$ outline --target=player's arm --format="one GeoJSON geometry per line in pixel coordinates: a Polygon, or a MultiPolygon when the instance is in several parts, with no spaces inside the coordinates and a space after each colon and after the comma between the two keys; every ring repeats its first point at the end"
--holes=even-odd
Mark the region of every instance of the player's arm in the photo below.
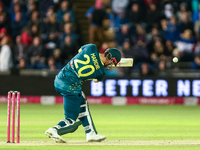
{"type": "Polygon", "coordinates": [[[98,79],[94,79],[92,80],[96,83],[100,81],[98,79]]]}
{"type": "Polygon", "coordinates": [[[102,74],[104,75],[97,76],[96,79],[94,79],[92,80],[96,83],[103,80],[103,79],[105,75],[105,73],[102,74]]]}

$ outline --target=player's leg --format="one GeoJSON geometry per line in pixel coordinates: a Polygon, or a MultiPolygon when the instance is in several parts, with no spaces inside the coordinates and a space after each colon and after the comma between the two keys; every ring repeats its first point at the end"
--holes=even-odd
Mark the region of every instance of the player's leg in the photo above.
{"type": "Polygon", "coordinates": [[[60,122],[53,128],[57,128],[58,134],[61,135],[74,132],[76,129],[77,131],[78,126],[82,124],[82,122],[80,121],[76,121],[78,117],[80,110],[81,101],[79,97],[81,96],[77,94],[74,95],[71,95],[63,96],[63,105],[65,113],[65,119],[60,120],[60,122]]]}
{"type": "Polygon", "coordinates": [[[86,141],[90,142],[94,142],[94,141],[98,142],[102,141],[106,139],[106,136],[102,135],[98,135],[94,124],[93,122],[89,108],[88,102],[83,92],[82,93],[81,108],[80,110],[79,117],[78,117],[80,121],[82,121],[83,128],[86,134],[86,141]]]}
{"type": "Polygon", "coordinates": [[[83,95],[81,101],[80,111],[78,119],[81,121],[82,121],[83,128],[86,134],[92,131],[96,133],[97,135],[97,132],[95,126],[93,122],[93,120],[90,113],[88,102],[86,98],[85,97],[84,93],[82,93],[83,95]]]}
{"type": "Polygon", "coordinates": [[[67,142],[60,136],[69,133],[71,133],[77,130],[78,128],[82,123],[81,121],[76,121],[76,120],[78,117],[80,111],[80,107],[81,101],[79,97],[81,96],[79,95],[66,95],[64,96],[63,97],[63,103],[65,114],[65,119],[61,119],[59,123],[55,126],[53,128],[49,128],[45,133],[47,136],[51,138],[57,142],[62,143],[67,142]]]}

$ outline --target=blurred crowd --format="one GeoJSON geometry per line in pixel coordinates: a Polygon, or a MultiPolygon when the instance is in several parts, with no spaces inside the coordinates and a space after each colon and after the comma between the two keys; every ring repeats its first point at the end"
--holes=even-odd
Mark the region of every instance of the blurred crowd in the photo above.
{"type": "Polygon", "coordinates": [[[76,19],[74,11],[72,10],[72,6],[71,1],[67,0],[61,0],[63,1],[55,0],[0,0],[0,43],[1,47],[0,54],[0,71],[5,71],[10,68],[29,69],[48,69],[53,70],[62,68],[64,64],[76,54],[81,43],[81,39],[79,35],[79,31],[76,25],[76,19]]]}
{"type": "MultiPolygon", "coordinates": [[[[85,13],[85,17],[89,22],[89,43],[96,43],[101,54],[110,46],[105,34],[105,19],[108,25],[107,36],[113,36],[113,45],[120,49],[123,57],[134,57],[134,67],[123,70],[123,72],[130,73],[135,70],[140,70],[142,75],[154,75],[156,71],[162,71],[170,68],[169,64],[174,62],[172,61],[175,56],[179,62],[190,63],[189,69],[200,69],[200,0],[98,0],[94,1],[94,5],[89,8],[85,13]]],[[[80,46],[84,44],[80,34],[80,29],[77,23],[77,19],[73,7],[73,1],[67,0],[0,0],[0,43],[1,47],[0,54],[0,71],[4,71],[10,68],[43,69],[48,69],[53,70],[62,68],[77,52],[80,46]]],[[[114,75],[118,74],[121,69],[114,69],[107,74],[114,75]]]]}
{"type": "MultiPolygon", "coordinates": [[[[95,17],[91,19],[90,30],[90,42],[94,42],[93,34],[94,30],[98,30],[97,34],[101,45],[100,51],[104,52],[108,45],[101,35],[102,31],[103,23],[102,19],[107,17],[110,22],[109,33],[113,32],[114,38],[115,46],[120,49],[123,54],[123,56],[128,58],[133,57],[134,59],[134,64],[133,68],[125,69],[125,73],[130,73],[135,70],[140,70],[141,75],[153,75],[158,72],[162,72],[168,69],[178,70],[177,64],[173,69],[172,64],[179,63],[183,63],[182,69],[200,69],[200,2],[197,0],[110,0],[108,4],[105,0],[101,2],[97,0],[93,9],[96,10],[92,12],[95,17]],[[99,12],[101,8],[102,12],[99,12]]],[[[113,72],[109,70],[110,75],[116,75],[120,69],[114,69],[113,72]]],[[[91,8],[85,15],[91,18],[88,14],[91,10],[91,8]]]]}

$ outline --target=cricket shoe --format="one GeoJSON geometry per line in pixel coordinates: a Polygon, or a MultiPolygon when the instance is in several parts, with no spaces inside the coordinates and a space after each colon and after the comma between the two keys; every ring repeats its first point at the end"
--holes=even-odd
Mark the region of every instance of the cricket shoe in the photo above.
{"type": "Polygon", "coordinates": [[[90,131],[92,132],[86,134],[86,141],[89,142],[100,142],[106,139],[106,136],[104,135],[99,135],[94,132],[95,131],[90,131]]]}
{"type": "Polygon", "coordinates": [[[45,133],[47,137],[51,138],[57,143],[66,143],[66,140],[61,137],[61,136],[57,134],[57,130],[54,128],[49,128],[45,133]]]}

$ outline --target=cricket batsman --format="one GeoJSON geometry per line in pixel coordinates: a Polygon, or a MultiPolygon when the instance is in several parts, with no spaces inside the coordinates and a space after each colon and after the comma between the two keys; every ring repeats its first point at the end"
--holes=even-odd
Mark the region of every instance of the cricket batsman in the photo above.
{"type": "Polygon", "coordinates": [[[89,108],[88,102],[82,90],[82,85],[84,81],[93,79],[95,83],[96,82],[102,81],[105,75],[105,69],[112,65],[116,66],[118,62],[120,62],[121,58],[121,54],[119,50],[115,48],[108,49],[102,54],[99,53],[96,45],[92,44],[86,44],[79,49],[79,53],[70,60],[67,65],[64,66],[56,76],[54,81],[54,85],[57,92],[63,96],[63,104],[65,115],[65,119],[61,119],[59,123],[53,127],[49,128],[45,133],[47,137],[52,138],[55,142],[60,143],[64,143],[67,141],[60,136],[62,135],[76,131],[81,124],[82,124],[84,130],[86,134],[86,142],[99,142],[105,140],[106,136],[98,134],[96,130],[90,113],[89,108]]]}

